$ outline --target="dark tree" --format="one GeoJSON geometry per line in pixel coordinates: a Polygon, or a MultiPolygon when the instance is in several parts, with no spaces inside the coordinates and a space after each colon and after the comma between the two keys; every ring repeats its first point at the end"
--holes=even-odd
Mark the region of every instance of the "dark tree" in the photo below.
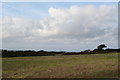
{"type": "Polygon", "coordinates": [[[90,52],[90,49],[86,49],[88,50],[84,50],[83,52],[90,52]]]}
{"type": "Polygon", "coordinates": [[[102,44],[97,47],[99,50],[103,50],[101,49],[108,47],[104,44],[102,44]]]}

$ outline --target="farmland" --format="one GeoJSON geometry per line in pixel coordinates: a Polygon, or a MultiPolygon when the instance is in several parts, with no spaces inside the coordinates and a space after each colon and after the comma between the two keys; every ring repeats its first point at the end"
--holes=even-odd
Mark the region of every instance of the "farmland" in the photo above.
{"type": "Polygon", "coordinates": [[[111,53],[107,54],[93,54],[75,55],[64,55],[46,56],[39,56],[21,57],[16,57],[2,58],[2,66],[3,70],[2,73],[3,78],[117,78],[118,76],[118,53],[111,53]]]}

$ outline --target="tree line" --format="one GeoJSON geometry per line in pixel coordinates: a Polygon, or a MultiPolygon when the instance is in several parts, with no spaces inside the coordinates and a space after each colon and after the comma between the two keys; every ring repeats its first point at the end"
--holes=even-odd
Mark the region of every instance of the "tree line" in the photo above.
{"type": "Polygon", "coordinates": [[[39,50],[41,51],[27,50],[23,51],[21,50],[17,51],[13,50],[2,50],[2,57],[16,57],[31,56],[54,56],[58,54],[65,55],[73,55],[88,54],[98,54],[109,53],[116,52],[120,52],[120,49],[103,49],[108,47],[104,44],[100,44],[102,45],[97,46],[97,48],[93,50],[90,50],[90,49],[79,52],[72,52],[58,51],[60,52],[53,51],[49,51],[39,50]]]}

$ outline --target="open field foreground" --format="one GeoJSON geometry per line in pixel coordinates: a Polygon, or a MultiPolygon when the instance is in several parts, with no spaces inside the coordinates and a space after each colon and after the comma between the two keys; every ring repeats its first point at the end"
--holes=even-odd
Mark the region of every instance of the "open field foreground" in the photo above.
{"type": "Polygon", "coordinates": [[[109,54],[94,54],[76,55],[65,55],[47,56],[43,56],[25,57],[17,57],[7,58],[3,58],[3,78],[117,78],[118,76],[118,53],[113,53],[109,54]]]}

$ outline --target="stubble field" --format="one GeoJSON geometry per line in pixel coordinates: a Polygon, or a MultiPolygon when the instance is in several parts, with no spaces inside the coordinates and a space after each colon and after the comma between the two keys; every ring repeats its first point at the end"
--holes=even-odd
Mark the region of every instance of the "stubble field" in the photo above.
{"type": "Polygon", "coordinates": [[[23,57],[16,57],[6,58],[2,58],[2,73],[3,78],[117,78],[118,76],[118,53],[111,53],[109,54],[94,54],[76,55],[65,55],[47,56],[41,56],[23,57]]]}

